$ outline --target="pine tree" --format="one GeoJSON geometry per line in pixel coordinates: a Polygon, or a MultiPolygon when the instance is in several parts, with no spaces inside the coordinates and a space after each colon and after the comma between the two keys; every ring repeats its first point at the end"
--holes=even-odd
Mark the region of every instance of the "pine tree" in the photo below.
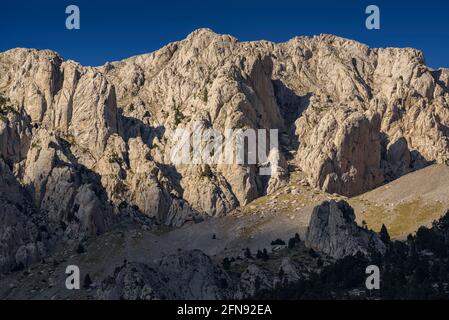
{"type": "Polygon", "coordinates": [[[296,233],[294,237],[289,239],[288,243],[288,247],[289,249],[293,249],[296,245],[300,243],[301,241],[300,237],[298,233],[296,233]]]}
{"type": "Polygon", "coordinates": [[[231,265],[231,261],[226,257],[225,257],[222,262],[223,269],[225,270],[229,270],[231,265]]]}
{"type": "Polygon", "coordinates": [[[281,279],[284,277],[285,273],[285,272],[282,267],[281,267],[279,271],[279,274],[278,274],[281,279]]]}
{"type": "Polygon", "coordinates": [[[269,256],[267,251],[264,247],[263,252],[262,260],[263,259],[265,261],[269,260],[269,256]]]}
{"type": "Polygon", "coordinates": [[[251,252],[249,248],[246,248],[245,251],[244,256],[249,259],[253,259],[252,253],[251,252]]]}
{"type": "Polygon", "coordinates": [[[296,245],[296,241],[295,238],[290,238],[288,243],[288,247],[289,249],[293,249],[296,245]]]}
{"type": "Polygon", "coordinates": [[[83,287],[86,289],[89,289],[91,286],[93,282],[92,281],[89,274],[86,274],[85,278],[84,279],[83,287]]]}
{"type": "Polygon", "coordinates": [[[390,241],[390,237],[387,229],[385,225],[383,224],[381,228],[380,235],[381,240],[385,243],[389,243],[390,241]]]}
{"type": "Polygon", "coordinates": [[[77,251],[76,249],[77,254],[81,254],[85,252],[85,248],[83,244],[79,243],[81,244],[78,244],[77,251]]]}

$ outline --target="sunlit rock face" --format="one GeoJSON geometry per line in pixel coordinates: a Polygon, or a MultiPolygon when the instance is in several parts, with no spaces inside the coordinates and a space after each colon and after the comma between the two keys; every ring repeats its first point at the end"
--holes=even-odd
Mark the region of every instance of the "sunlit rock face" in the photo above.
{"type": "Polygon", "coordinates": [[[75,219],[79,228],[90,235],[106,231],[116,213],[129,210],[175,227],[210,216],[222,215],[288,183],[289,168],[295,167],[304,173],[309,184],[328,192],[349,196],[358,195],[431,162],[446,163],[449,156],[448,70],[435,71],[426,67],[421,52],[413,49],[371,49],[363,44],[329,35],[296,38],[279,44],[266,41],[240,42],[231,36],[217,34],[207,29],[199,29],[181,41],[169,44],[158,51],[107,64],[98,68],[84,67],[72,61],[66,61],[55,52],[26,49],[15,49],[0,54],[0,93],[4,99],[0,121],[1,155],[38,209],[44,210],[51,221],[75,219]],[[270,177],[261,176],[257,165],[233,164],[194,165],[173,163],[169,153],[177,143],[173,133],[176,128],[190,128],[199,123],[202,129],[279,129],[279,173],[270,177]]]}

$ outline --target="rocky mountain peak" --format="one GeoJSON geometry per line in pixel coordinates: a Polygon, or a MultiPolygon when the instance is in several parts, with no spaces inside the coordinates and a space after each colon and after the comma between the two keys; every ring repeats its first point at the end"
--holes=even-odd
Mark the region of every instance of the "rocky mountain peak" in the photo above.
{"type": "Polygon", "coordinates": [[[224,215],[287,184],[293,167],[300,172],[312,187],[346,196],[358,195],[432,163],[446,164],[449,159],[449,71],[445,69],[435,71],[425,67],[422,53],[413,49],[371,49],[357,42],[329,35],[295,38],[282,44],[265,41],[241,42],[230,36],[217,34],[208,29],[198,29],[183,40],[168,45],[152,53],[133,57],[97,68],[85,67],[72,61],[65,61],[56,53],[46,50],[14,49],[0,54],[0,95],[4,97],[0,112],[0,154],[20,185],[24,186],[37,211],[45,210],[52,221],[60,221],[91,234],[104,231],[115,215],[124,213],[148,218],[173,227],[196,222],[208,217],[224,215]],[[194,165],[174,163],[169,155],[178,142],[173,134],[177,128],[192,129],[198,124],[202,133],[209,129],[278,130],[279,175],[261,176],[258,172],[263,164],[208,164],[194,165]]]}
{"type": "Polygon", "coordinates": [[[359,227],[355,222],[355,213],[351,206],[345,201],[337,202],[333,200],[324,202],[320,205],[314,208],[308,230],[306,236],[306,245],[313,249],[327,254],[334,258],[339,259],[349,255],[354,255],[360,252],[364,254],[375,252],[379,252],[383,253],[386,249],[384,244],[380,239],[378,235],[371,231],[359,227]]]}

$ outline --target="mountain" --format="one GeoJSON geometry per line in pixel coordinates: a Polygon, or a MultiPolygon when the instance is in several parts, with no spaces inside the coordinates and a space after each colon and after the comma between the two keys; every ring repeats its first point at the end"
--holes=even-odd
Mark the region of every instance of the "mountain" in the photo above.
{"type": "MultiPolygon", "coordinates": [[[[50,257],[68,255],[77,244],[94,241],[99,245],[118,230],[127,237],[142,229],[144,241],[131,246],[134,259],[152,242],[152,258],[161,257],[179,248],[187,250],[201,249],[209,255],[222,255],[224,248],[236,253],[247,247],[260,251],[280,233],[305,235],[313,209],[324,201],[345,199],[354,207],[357,221],[377,230],[385,223],[394,237],[402,237],[442,215],[447,203],[444,196],[445,183],[440,175],[445,174],[449,163],[449,69],[428,69],[421,51],[409,48],[370,48],[357,42],[330,35],[294,38],[284,44],[265,41],[241,42],[229,35],[219,35],[208,29],[198,29],[182,41],[171,43],[157,51],[97,67],[84,67],[49,50],[15,49],[0,53],[0,202],[5,204],[0,211],[0,270],[5,273],[24,269],[50,257]],[[209,130],[279,130],[279,147],[269,150],[268,164],[277,158],[278,170],[267,176],[259,174],[266,163],[249,164],[179,163],[170,154],[180,143],[175,131],[180,128],[203,133],[209,130]],[[218,244],[209,239],[214,231],[225,240],[218,244]]],[[[118,254],[112,265],[117,266],[123,256],[118,254]]],[[[207,150],[207,141],[201,141],[200,150],[207,150]]],[[[193,253],[185,256],[195,259],[204,259],[193,253]]],[[[143,266],[138,266],[142,273],[150,272],[143,266]]],[[[216,285],[221,280],[211,277],[216,285]]]]}

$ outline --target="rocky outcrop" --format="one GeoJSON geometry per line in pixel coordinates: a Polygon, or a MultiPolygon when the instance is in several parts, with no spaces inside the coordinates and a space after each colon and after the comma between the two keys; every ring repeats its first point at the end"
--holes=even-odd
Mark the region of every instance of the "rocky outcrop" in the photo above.
{"type": "MultiPolygon", "coordinates": [[[[2,107],[0,122],[1,154],[19,179],[33,194],[35,203],[57,218],[57,193],[42,206],[47,193],[60,188],[59,176],[64,182],[66,190],[77,190],[86,183],[72,185],[68,168],[54,170],[54,152],[44,145],[39,156],[34,149],[48,135],[56,146],[63,140],[67,142],[70,156],[62,160],[74,170],[84,168],[92,173],[116,214],[125,206],[168,225],[177,226],[209,216],[222,215],[284,185],[289,177],[288,167],[297,167],[305,173],[309,184],[328,192],[351,196],[362,193],[431,162],[446,163],[449,158],[449,98],[447,70],[431,70],[425,66],[422,53],[413,49],[371,49],[362,44],[333,36],[300,37],[278,44],[266,41],[242,42],[228,35],[219,35],[207,29],[199,29],[181,41],[169,44],[158,51],[107,64],[99,68],[84,67],[72,61],[65,61],[56,53],[46,50],[14,49],[0,54],[0,94],[10,99],[7,107],[2,107]],[[176,163],[169,155],[179,143],[174,134],[176,128],[204,131],[210,128],[222,132],[226,129],[279,129],[280,148],[266,151],[271,156],[256,165],[203,163],[199,165],[176,163]],[[259,175],[259,169],[276,158],[280,160],[278,174],[266,177],[259,175]]],[[[91,207],[103,213],[109,204],[98,204],[89,190],[91,207]]],[[[204,151],[207,141],[200,145],[204,151]]],[[[64,203],[74,202],[65,198],[64,203]]]]}
{"type": "Polygon", "coordinates": [[[308,269],[301,261],[297,261],[289,257],[282,258],[282,261],[279,270],[279,272],[282,276],[280,280],[283,283],[292,283],[300,281],[308,278],[311,271],[314,271],[308,269]]]}
{"type": "Polygon", "coordinates": [[[383,150],[384,153],[382,157],[382,168],[384,175],[386,181],[391,181],[396,179],[408,173],[413,169],[418,169],[425,165],[425,164],[417,162],[421,159],[414,159],[415,163],[412,162],[412,155],[408,147],[408,144],[406,139],[402,137],[394,141],[389,142],[387,146],[383,150]]]}
{"type": "Polygon", "coordinates": [[[158,218],[163,223],[178,226],[202,213],[213,216],[228,212],[240,204],[244,204],[263,194],[270,184],[271,188],[282,183],[277,175],[272,181],[262,181],[253,165],[214,165],[209,168],[210,174],[204,175],[205,168],[171,164],[169,157],[170,151],[177,142],[173,137],[173,129],[181,125],[187,128],[195,123],[201,123],[203,130],[210,128],[221,130],[228,128],[277,128],[282,126],[282,119],[277,108],[270,76],[273,63],[267,54],[247,59],[241,54],[233,58],[230,50],[238,42],[229,36],[219,36],[209,31],[200,30],[181,42],[170,45],[155,53],[107,65],[99,69],[83,67],[71,61],[65,61],[54,52],[18,49],[6,52],[0,56],[0,69],[5,73],[0,82],[0,90],[28,115],[37,132],[45,130],[71,143],[71,150],[77,162],[98,174],[109,197],[117,206],[123,202],[137,207],[146,215],[158,218]],[[216,67],[202,68],[212,63],[216,59],[216,67]],[[222,46],[229,46],[228,50],[222,51],[222,46]]]}
{"type": "Polygon", "coordinates": [[[109,277],[103,281],[97,293],[99,298],[104,299],[148,300],[171,299],[203,300],[220,299],[232,299],[236,290],[230,277],[221,269],[213,264],[210,258],[199,250],[192,251],[181,251],[176,254],[170,255],[163,258],[154,265],[150,265],[135,263],[126,263],[121,267],[117,268],[113,276],[109,277]]]}
{"type": "Polygon", "coordinates": [[[258,266],[254,264],[250,264],[246,269],[240,276],[240,287],[241,293],[243,298],[247,298],[252,297],[259,292],[263,290],[268,290],[273,289],[278,281],[278,277],[267,270],[258,266]]]}
{"type": "Polygon", "coordinates": [[[205,212],[212,216],[225,213],[256,198],[266,191],[268,182],[263,182],[254,166],[230,164],[225,165],[195,166],[170,163],[169,154],[178,142],[173,135],[173,130],[179,127],[192,131],[202,132],[212,128],[224,134],[226,129],[278,129],[284,125],[276,102],[271,77],[273,64],[268,52],[248,56],[234,37],[217,35],[209,30],[198,30],[190,35],[184,40],[167,46],[157,52],[106,65],[103,69],[106,76],[116,85],[118,101],[127,117],[147,120],[150,126],[156,128],[165,128],[164,139],[154,139],[154,145],[149,152],[154,161],[172,165],[183,178],[180,182],[184,199],[196,210],[205,212]],[[146,114],[152,115],[145,119],[146,114]]]}
{"type": "Polygon", "coordinates": [[[310,183],[330,193],[335,193],[348,196],[353,196],[372,189],[380,185],[384,180],[381,163],[380,118],[377,114],[346,108],[341,108],[336,110],[329,110],[316,119],[308,114],[315,111],[307,111],[305,115],[298,120],[298,134],[301,140],[298,152],[299,164],[307,175],[310,183]]]}
{"type": "Polygon", "coordinates": [[[107,196],[98,178],[94,173],[78,163],[71,153],[69,145],[65,141],[42,129],[33,139],[27,159],[23,164],[22,181],[30,195],[34,198],[34,203],[39,210],[47,212],[49,221],[63,225],[66,232],[75,236],[80,234],[93,235],[103,233],[111,223],[113,210],[107,200],[107,196]]]}
{"type": "Polygon", "coordinates": [[[14,49],[1,54],[0,62],[2,73],[0,81],[0,91],[8,97],[29,115],[31,122],[68,135],[73,136],[74,140],[89,153],[92,158],[96,159],[103,150],[110,134],[118,131],[116,100],[114,88],[100,72],[93,68],[85,68],[71,61],[65,61],[57,54],[48,50],[14,49]]]}
{"type": "MultiPolygon", "coordinates": [[[[309,183],[326,191],[351,196],[371,189],[386,181],[396,178],[415,168],[415,157],[419,167],[429,161],[446,162],[448,155],[447,133],[444,129],[447,123],[448,93],[443,71],[436,73],[426,68],[421,52],[411,49],[371,49],[356,42],[326,35],[311,38],[300,37],[279,45],[268,42],[241,43],[229,36],[217,35],[206,28],[193,33],[185,40],[170,45],[154,53],[106,65],[104,69],[107,76],[117,87],[125,85],[124,89],[119,91],[118,98],[126,113],[139,118],[149,110],[157,126],[171,128],[174,122],[189,127],[193,120],[204,120],[205,125],[218,129],[246,126],[250,128],[278,128],[285,138],[282,142],[287,149],[299,144],[294,163],[307,174],[309,183]],[[386,151],[398,141],[406,141],[410,154],[405,153],[402,159],[391,158],[393,150],[386,151]],[[176,110],[166,117],[160,101],[176,110]],[[426,144],[421,137],[425,129],[431,142],[426,144]],[[425,120],[431,114],[439,114],[432,120],[425,120]],[[297,132],[290,132],[290,123],[295,126],[297,132]],[[228,117],[233,107],[237,116],[228,117]],[[413,157],[408,165],[407,156],[413,157]]],[[[211,168],[213,173],[226,179],[240,204],[246,203],[261,193],[258,178],[244,173],[245,168],[220,166],[211,168]]],[[[236,202],[213,197],[205,203],[195,203],[194,208],[207,208],[207,212],[212,213],[234,207],[236,202]]],[[[185,186],[188,202],[197,202],[197,194],[206,191],[185,186]]],[[[196,186],[198,173],[177,168],[196,186]]],[[[220,193],[230,189],[220,183],[219,188],[210,186],[220,193]]]]}
{"type": "MultiPolygon", "coordinates": [[[[443,81],[436,80],[435,73],[424,66],[422,53],[412,49],[371,49],[358,43],[341,39],[333,36],[322,35],[314,38],[296,38],[283,46],[303,53],[290,68],[289,76],[278,75],[296,94],[306,106],[304,111],[296,122],[296,132],[300,144],[296,157],[296,162],[307,174],[310,183],[327,191],[340,193],[349,196],[363,192],[372,185],[382,183],[382,174],[386,181],[396,178],[412,169],[419,168],[428,161],[443,163],[447,162],[448,156],[447,123],[448,92],[443,81]],[[333,168],[319,165],[313,166],[308,152],[312,152],[317,156],[335,158],[335,156],[319,155],[322,144],[327,149],[341,138],[334,129],[336,121],[339,128],[348,127],[345,140],[350,148],[361,149],[351,136],[356,131],[373,131],[376,136],[372,142],[366,141],[366,133],[362,138],[370,149],[365,151],[372,155],[372,160],[357,154],[350,160],[359,163],[351,170],[341,172],[341,167],[345,165],[341,159],[329,161],[333,168]],[[365,121],[365,129],[357,128],[361,123],[341,116],[348,107],[353,110],[351,114],[355,116],[361,113],[379,119],[369,124],[365,121]],[[370,161],[370,173],[360,169],[365,160],[370,161]],[[329,173],[334,179],[335,183],[323,183],[329,173]],[[381,142],[381,161],[379,161],[379,134],[381,142]],[[321,139],[315,139],[315,135],[319,135],[320,129],[321,139]],[[410,154],[404,149],[405,141],[410,154]],[[396,147],[395,151],[384,148],[396,147]],[[292,76],[294,69],[299,73],[292,76]],[[409,166],[407,157],[412,158],[409,166]],[[328,130],[328,136],[323,138],[328,130]]],[[[344,144],[335,148],[335,153],[342,153],[345,148],[344,144]]],[[[445,73],[438,71],[438,78],[445,73]]],[[[325,163],[324,159],[317,162],[325,163]]]]}
{"type": "Polygon", "coordinates": [[[29,118],[23,110],[18,111],[16,107],[9,100],[9,99],[0,95],[0,153],[5,159],[11,163],[20,161],[26,158],[27,153],[32,137],[32,127],[29,118]]]}
{"type": "Polygon", "coordinates": [[[16,270],[20,270],[38,261],[47,255],[49,246],[50,248],[53,244],[51,227],[46,222],[45,216],[39,214],[31,202],[24,194],[23,190],[10,170],[3,160],[0,160],[0,273],[4,273],[16,270]]]}
{"type": "Polygon", "coordinates": [[[333,200],[324,202],[320,205],[314,208],[306,236],[305,245],[317,251],[322,252],[336,259],[340,259],[346,256],[353,255],[358,253],[367,254],[374,252],[379,252],[384,253],[386,248],[384,244],[376,233],[357,226],[354,211],[347,202],[343,201],[337,202],[333,200]]]}

